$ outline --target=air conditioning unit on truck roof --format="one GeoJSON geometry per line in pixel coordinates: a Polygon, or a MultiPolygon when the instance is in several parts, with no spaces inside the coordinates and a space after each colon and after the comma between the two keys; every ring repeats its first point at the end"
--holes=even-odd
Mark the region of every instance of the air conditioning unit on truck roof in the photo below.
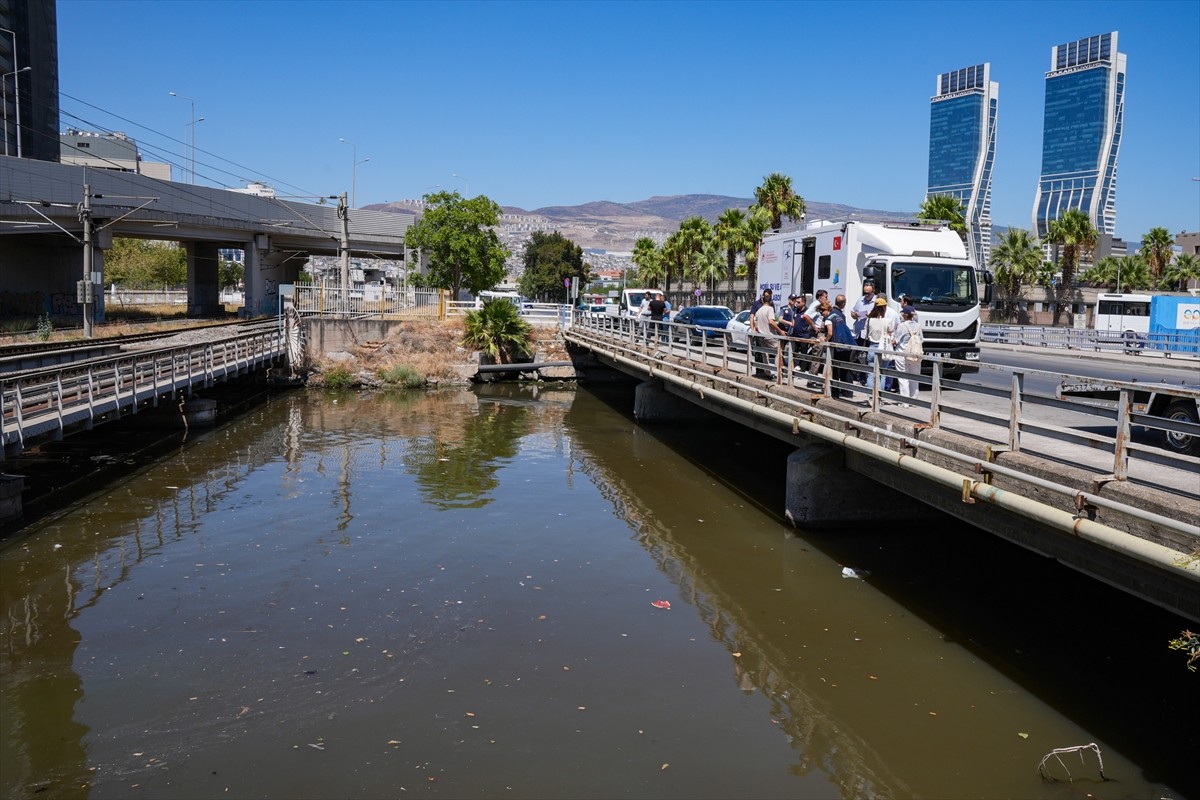
{"type": "Polygon", "coordinates": [[[798,229],[765,236],[759,248],[757,293],[769,287],[777,297],[794,293],[812,295],[825,288],[832,302],[838,294],[846,295],[848,309],[862,296],[864,281],[873,282],[877,296],[886,297],[890,306],[899,309],[901,296],[909,296],[922,326],[927,355],[948,357],[943,373],[949,375],[978,371],[981,303],[990,302],[991,272],[979,272],[968,258],[962,238],[944,225],[821,221],[798,229]]]}

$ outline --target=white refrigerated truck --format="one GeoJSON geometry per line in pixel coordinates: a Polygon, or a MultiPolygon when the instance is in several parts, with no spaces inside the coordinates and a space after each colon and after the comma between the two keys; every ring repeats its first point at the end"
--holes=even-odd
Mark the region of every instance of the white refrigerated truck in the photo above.
{"type": "Polygon", "coordinates": [[[946,226],[922,223],[816,222],[798,229],[768,234],[759,247],[756,296],[769,287],[778,298],[792,293],[814,295],[817,290],[827,289],[831,303],[838,294],[846,294],[848,310],[862,296],[864,280],[873,281],[877,295],[886,297],[891,306],[899,310],[901,296],[910,295],[922,327],[926,354],[959,360],[945,363],[943,373],[949,375],[978,371],[981,303],[990,302],[991,273],[978,270],[967,257],[962,238],[946,226]]]}

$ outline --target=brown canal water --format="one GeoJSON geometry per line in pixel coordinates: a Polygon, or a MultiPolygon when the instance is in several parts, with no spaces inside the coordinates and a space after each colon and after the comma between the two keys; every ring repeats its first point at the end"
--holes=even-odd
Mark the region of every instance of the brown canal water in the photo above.
{"type": "MultiPolygon", "coordinates": [[[[724,422],[643,428],[629,417],[632,396],[527,386],[376,395],[296,392],[249,412],[4,544],[0,568],[0,798],[937,798],[1195,798],[1197,679],[1166,645],[1187,623],[951,519],[906,520],[821,534],[792,530],[781,517],[786,446],[724,422]],[[1054,749],[1096,743],[1107,781],[1092,750],[1050,758],[1044,780],[1038,763],[1054,749]]],[[[847,474],[846,503],[872,502],[870,488],[847,474]]]]}

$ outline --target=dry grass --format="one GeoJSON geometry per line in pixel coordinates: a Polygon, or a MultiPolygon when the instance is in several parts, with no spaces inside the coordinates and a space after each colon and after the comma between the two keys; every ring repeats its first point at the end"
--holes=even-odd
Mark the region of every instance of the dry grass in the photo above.
{"type": "MultiPolygon", "coordinates": [[[[411,367],[432,382],[466,382],[477,362],[477,352],[461,344],[464,334],[464,326],[461,318],[442,321],[412,321],[396,326],[385,341],[365,342],[352,351],[356,364],[321,363],[322,370],[338,367],[355,371],[367,371],[375,374],[399,366],[411,367]]],[[[534,327],[534,346],[549,360],[566,359],[566,353],[555,329],[534,327]]]]}

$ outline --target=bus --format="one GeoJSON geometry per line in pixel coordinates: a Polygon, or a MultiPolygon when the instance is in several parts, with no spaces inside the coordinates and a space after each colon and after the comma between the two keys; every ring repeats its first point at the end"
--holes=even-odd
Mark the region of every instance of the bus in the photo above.
{"type": "Polygon", "coordinates": [[[1100,293],[1097,297],[1092,328],[1100,334],[1109,334],[1111,338],[1124,340],[1128,346],[1135,347],[1146,339],[1150,329],[1151,295],[1126,293],[1100,293]]]}

